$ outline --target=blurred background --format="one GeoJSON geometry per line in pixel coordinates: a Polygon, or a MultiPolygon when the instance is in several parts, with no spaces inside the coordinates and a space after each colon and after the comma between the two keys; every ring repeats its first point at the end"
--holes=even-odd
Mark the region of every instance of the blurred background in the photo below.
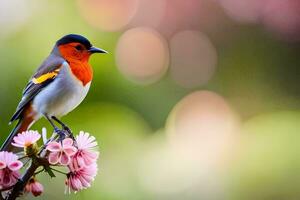
{"type": "MultiPolygon", "coordinates": [[[[146,199],[153,200],[220,199],[239,200],[300,199],[300,17],[300,0],[104,0],[78,0],[74,1],[46,0],[0,0],[0,130],[2,143],[12,127],[7,124],[21,97],[21,93],[31,75],[50,51],[56,40],[68,33],[82,34],[91,40],[94,45],[109,51],[108,55],[98,55],[91,58],[95,76],[88,96],[78,108],[63,119],[76,134],[81,130],[89,132],[97,137],[101,154],[99,165],[100,170],[92,188],[70,195],[64,195],[64,176],[53,179],[44,176],[37,177],[45,186],[45,194],[38,199],[73,199],[134,200],[146,199]]],[[[47,121],[41,120],[32,129],[40,130],[45,126],[51,131],[47,121]]],[[[28,194],[25,199],[34,198],[28,194]]]]}

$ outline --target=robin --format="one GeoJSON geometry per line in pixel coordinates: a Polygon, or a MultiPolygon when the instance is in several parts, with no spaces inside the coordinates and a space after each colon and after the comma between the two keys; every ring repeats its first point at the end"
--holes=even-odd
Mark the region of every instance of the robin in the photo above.
{"type": "Polygon", "coordinates": [[[67,126],[58,119],[58,118],[67,114],[78,106],[86,96],[89,90],[93,76],[93,70],[89,62],[90,56],[95,53],[108,53],[104,50],[93,46],[88,39],[80,35],[74,34],[68,34],[57,41],[50,54],[39,67],[31,78],[23,91],[22,98],[17,107],[16,111],[12,117],[9,123],[18,120],[17,124],[1,147],[1,151],[10,149],[13,137],[17,134],[27,130],[38,120],[42,117],[45,117],[51,124],[54,128],[55,132],[62,133],[62,130],[70,130],[67,126]],[[63,127],[60,129],[55,125],[54,121],[58,122],[63,127]]]}

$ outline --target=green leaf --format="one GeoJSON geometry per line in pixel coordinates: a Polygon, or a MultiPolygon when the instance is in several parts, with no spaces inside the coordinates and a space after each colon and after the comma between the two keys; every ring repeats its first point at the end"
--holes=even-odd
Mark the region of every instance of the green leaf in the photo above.
{"type": "Polygon", "coordinates": [[[45,170],[51,178],[56,177],[54,173],[50,167],[48,166],[43,167],[45,168],[45,170]]]}

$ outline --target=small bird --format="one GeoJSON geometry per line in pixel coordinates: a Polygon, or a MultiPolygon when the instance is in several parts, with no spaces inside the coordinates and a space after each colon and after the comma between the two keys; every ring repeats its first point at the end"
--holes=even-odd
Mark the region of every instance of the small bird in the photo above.
{"type": "Polygon", "coordinates": [[[16,120],[19,120],[17,124],[1,147],[1,151],[12,149],[11,143],[15,135],[29,129],[36,121],[42,117],[45,117],[51,124],[56,132],[62,131],[54,124],[53,120],[59,123],[65,130],[69,130],[69,128],[57,118],[65,115],[77,107],[83,100],[86,96],[89,90],[93,76],[93,70],[91,66],[88,62],[91,55],[95,53],[107,53],[105,50],[92,46],[89,40],[81,35],[73,34],[68,34],[57,41],[49,56],[47,57],[34,74],[29,81],[23,92],[22,98],[17,107],[16,111],[12,117],[10,123],[16,120]]]}

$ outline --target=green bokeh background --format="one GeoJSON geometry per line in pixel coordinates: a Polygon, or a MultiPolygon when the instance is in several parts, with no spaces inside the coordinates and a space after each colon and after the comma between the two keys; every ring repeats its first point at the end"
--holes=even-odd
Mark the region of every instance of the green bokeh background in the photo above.
{"type": "MultiPolygon", "coordinates": [[[[216,73],[208,84],[198,88],[188,89],[181,88],[167,75],[158,82],[145,86],[135,84],[123,77],[116,67],[114,54],[117,42],[122,32],[104,32],[89,26],[79,13],[76,3],[72,1],[29,1],[39,6],[25,25],[18,30],[0,37],[0,133],[2,142],[13,127],[7,124],[21,97],[22,90],[35,69],[49,53],[55,41],[63,35],[69,33],[79,33],[90,39],[94,44],[107,50],[110,54],[91,57],[91,63],[94,68],[94,79],[88,96],[78,108],[63,119],[76,133],[82,129],[95,135],[98,139],[101,153],[99,174],[92,188],[76,194],[64,195],[64,178],[51,179],[45,176],[41,178],[46,190],[44,195],[38,199],[103,199],[107,200],[142,199],[174,199],[173,195],[160,197],[156,196],[142,187],[137,176],[137,165],[146,141],[154,135],[164,134],[163,128],[171,110],[177,102],[192,91],[206,89],[222,95],[241,117],[243,123],[242,132],[241,153],[229,175],[228,192],[231,199],[299,199],[300,177],[300,156],[299,151],[300,135],[300,45],[296,42],[287,42],[274,37],[259,26],[236,25],[227,30],[222,39],[217,35],[208,33],[218,52],[219,59],[216,73]]],[[[32,129],[51,128],[45,120],[40,120],[32,129]]],[[[179,194],[176,199],[182,199],[179,194]]],[[[26,199],[31,199],[30,194],[26,199]]]]}

